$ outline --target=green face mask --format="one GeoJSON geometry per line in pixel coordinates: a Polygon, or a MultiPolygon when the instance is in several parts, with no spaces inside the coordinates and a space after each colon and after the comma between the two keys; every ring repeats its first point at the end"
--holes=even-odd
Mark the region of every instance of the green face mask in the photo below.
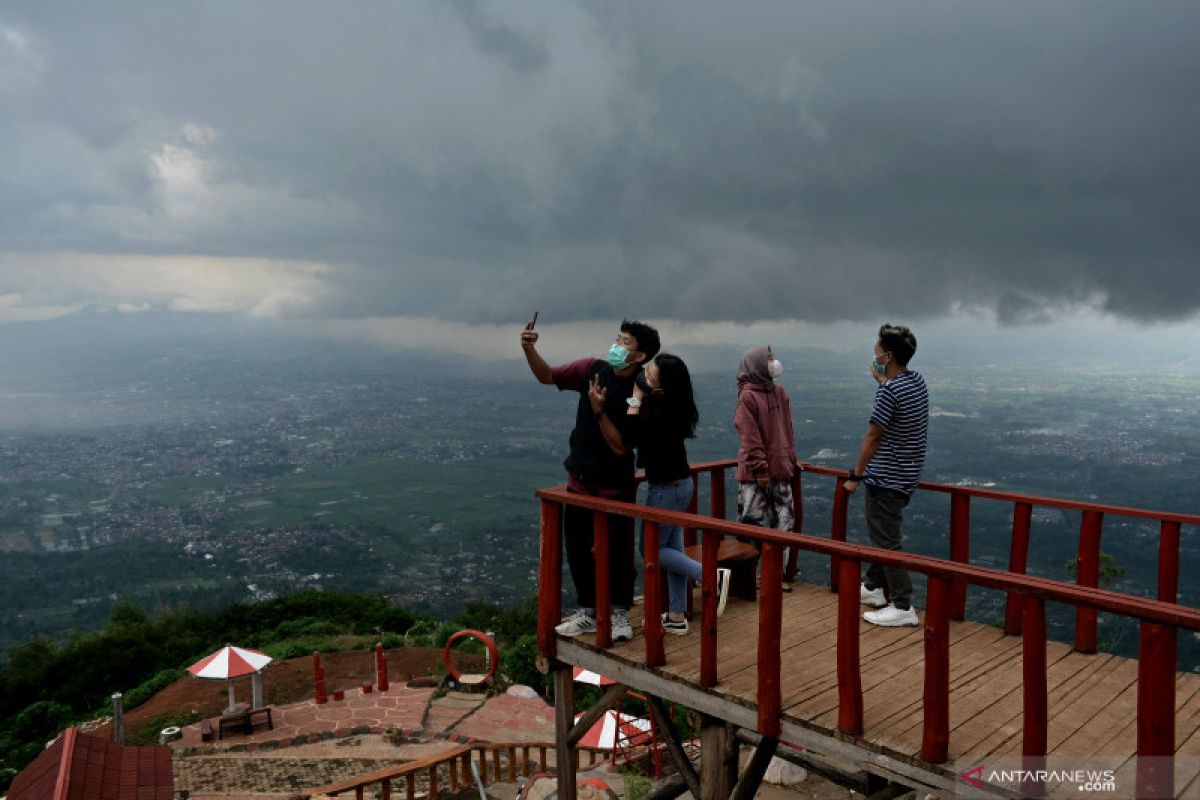
{"type": "Polygon", "coordinates": [[[871,365],[873,369],[877,374],[882,375],[886,375],[886,365],[878,361],[878,357],[873,357],[872,360],[871,365]]]}
{"type": "Polygon", "coordinates": [[[613,369],[618,371],[629,366],[629,351],[614,342],[611,346],[607,356],[607,362],[613,369]]]}

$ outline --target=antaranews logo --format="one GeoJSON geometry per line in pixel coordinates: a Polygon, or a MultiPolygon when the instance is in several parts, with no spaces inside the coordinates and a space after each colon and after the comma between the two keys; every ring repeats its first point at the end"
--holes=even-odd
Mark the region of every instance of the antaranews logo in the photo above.
{"type": "Polygon", "coordinates": [[[1007,790],[1022,794],[1027,790],[1055,787],[1060,791],[1094,794],[1112,793],[1116,795],[1118,791],[1117,769],[1120,765],[1119,760],[1090,758],[1067,760],[1054,758],[1053,763],[1029,763],[1016,758],[974,765],[958,772],[960,783],[959,795],[965,797],[992,797],[991,792],[997,789],[1007,790]]]}
{"type": "Polygon", "coordinates": [[[980,780],[984,770],[984,765],[981,764],[961,774],[961,778],[968,783],[980,789],[985,789],[987,785],[980,780]]]}

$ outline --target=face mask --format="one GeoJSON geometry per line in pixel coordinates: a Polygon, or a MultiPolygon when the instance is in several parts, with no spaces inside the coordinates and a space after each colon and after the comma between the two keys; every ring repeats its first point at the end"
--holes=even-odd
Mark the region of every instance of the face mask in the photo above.
{"type": "Polygon", "coordinates": [[[626,349],[615,343],[611,346],[607,356],[607,363],[615,370],[620,370],[626,368],[629,364],[628,359],[630,354],[626,349]]]}
{"type": "Polygon", "coordinates": [[[880,375],[886,375],[886,365],[879,362],[878,357],[873,357],[871,364],[872,367],[875,372],[880,375]]]}
{"type": "Polygon", "coordinates": [[[768,370],[772,379],[776,379],[780,377],[783,372],[783,364],[777,359],[768,362],[768,370]]]}

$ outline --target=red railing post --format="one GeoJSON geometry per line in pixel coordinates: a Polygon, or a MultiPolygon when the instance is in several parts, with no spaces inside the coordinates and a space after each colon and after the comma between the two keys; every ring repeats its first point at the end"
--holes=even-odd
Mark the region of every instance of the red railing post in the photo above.
{"type": "Polygon", "coordinates": [[[646,662],[648,666],[660,666],[666,663],[663,638],[664,634],[661,617],[662,609],[662,575],[659,563],[659,549],[660,531],[658,523],[646,520],[644,528],[643,560],[644,564],[644,615],[643,628],[646,650],[646,662]]]}
{"type": "Polygon", "coordinates": [[[780,681],[781,659],[782,603],[782,546],[772,542],[765,542],[762,548],[757,670],[758,731],[762,736],[777,737],[781,735],[781,686],[780,681]]]}
{"type": "Polygon", "coordinates": [[[1137,752],[1137,798],[1174,798],[1175,711],[1176,657],[1177,633],[1175,627],[1142,621],[1141,625],[1138,664],[1137,752]]]}
{"type": "MultiPolygon", "coordinates": [[[[1101,543],[1101,533],[1104,513],[1093,510],[1085,510],[1082,515],[1077,558],[1077,584],[1082,587],[1097,588],[1099,584],[1101,543]]],[[[1097,611],[1094,607],[1076,606],[1076,619],[1075,650],[1084,653],[1095,653],[1097,645],[1097,611]]]]}
{"type": "Polygon", "coordinates": [[[544,499],[541,503],[539,574],[538,653],[552,660],[556,655],[556,639],[555,628],[561,620],[562,565],[561,524],[562,507],[558,504],[544,499]]]}
{"type": "Polygon", "coordinates": [[[725,472],[723,468],[718,467],[710,470],[710,487],[711,495],[710,500],[711,516],[717,519],[724,520],[726,516],[726,491],[725,472]]]}
{"type": "MultiPolygon", "coordinates": [[[[1044,601],[1039,597],[1030,596],[1023,598],[1024,619],[1023,624],[1023,719],[1022,765],[1025,772],[1036,774],[1045,768],[1048,737],[1047,656],[1047,633],[1044,601]]],[[[1036,780],[1022,785],[1022,793],[1027,796],[1044,796],[1044,783],[1036,780]]]]}
{"type": "MultiPolygon", "coordinates": [[[[950,556],[951,560],[958,563],[969,563],[970,517],[970,496],[956,492],[951,495],[950,556]]],[[[965,610],[967,587],[965,580],[954,579],[951,586],[951,618],[960,621],[965,620],[965,610]]]]}
{"type": "MultiPolygon", "coordinates": [[[[844,487],[844,478],[840,476],[835,476],[835,490],[831,523],[831,540],[845,542],[847,533],[848,500],[849,496],[844,487]]],[[[837,592],[839,587],[839,570],[837,557],[831,557],[830,574],[830,588],[831,592],[837,592]]]]}
{"type": "Polygon", "coordinates": [[[1179,559],[1181,528],[1180,522],[1162,521],[1160,527],[1158,577],[1158,591],[1157,598],[1165,602],[1176,603],[1178,599],[1179,559]]]}
{"type": "Polygon", "coordinates": [[[325,680],[325,676],[319,652],[313,651],[313,658],[314,686],[316,704],[324,704],[328,703],[328,697],[325,680]]]}
{"type": "MultiPolygon", "coordinates": [[[[792,531],[798,533],[803,530],[803,505],[802,482],[802,471],[798,464],[792,479],[792,488],[794,508],[794,520],[792,531]]],[[[793,582],[798,572],[798,562],[800,547],[792,546],[787,549],[787,557],[784,577],[787,582],[793,582]]]]}
{"type": "Polygon", "coordinates": [[[949,635],[950,613],[950,581],[946,578],[930,575],[928,582],[928,592],[926,614],[924,626],[925,656],[923,707],[923,733],[920,757],[929,763],[944,763],[948,757],[949,727],[949,635]]]}
{"type": "Polygon", "coordinates": [[[717,668],[717,598],[716,593],[717,577],[716,573],[719,545],[723,537],[720,532],[705,529],[703,533],[702,558],[701,664],[700,673],[700,685],[706,687],[714,686],[718,683],[717,668]]]}
{"type": "Polygon", "coordinates": [[[839,702],[838,729],[843,732],[854,735],[862,735],[864,710],[861,677],[860,642],[860,606],[858,585],[861,567],[857,559],[839,559],[841,572],[838,595],[837,648],[836,658],[839,702]]]}
{"type": "MultiPolygon", "coordinates": [[[[1025,574],[1027,569],[1032,512],[1032,505],[1028,503],[1015,503],[1014,507],[1012,533],[1010,549],[1009,571],[1018,574],[1025,574]]],[[[1017,592],[1009,591],[1006,597],[1005,620],[1005,635],[1021,634],[1024,596],[1017,592]]]]}
{"type": "Polygon", "coordinates": [[[377,682],[378,691],[383,692],[387,691],[390,687],[389,683],[386,658],[382,643],[377,643],[375,647],[375,655],[377,682]]]}
{"type": "Polygon", "coordinates": [[[593,521],[593,552],[595,568],[596,636],[596,647],[606,648],[612,645],[610,573],[610,551],[608,531],[608,514],[596,510],[593,521]]]}

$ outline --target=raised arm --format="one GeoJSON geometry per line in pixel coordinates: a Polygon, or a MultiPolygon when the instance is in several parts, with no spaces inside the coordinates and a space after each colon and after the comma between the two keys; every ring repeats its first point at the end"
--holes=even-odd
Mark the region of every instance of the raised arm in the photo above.
{"type": "Polygon", "coordinates": [[[521,345],[531,372],[540,383],[549,385],[554,383],[550,367],[537,351],[535,346],[540,335],[533,329],[533,319],[523,329],[520,337],[521,345]]]}

